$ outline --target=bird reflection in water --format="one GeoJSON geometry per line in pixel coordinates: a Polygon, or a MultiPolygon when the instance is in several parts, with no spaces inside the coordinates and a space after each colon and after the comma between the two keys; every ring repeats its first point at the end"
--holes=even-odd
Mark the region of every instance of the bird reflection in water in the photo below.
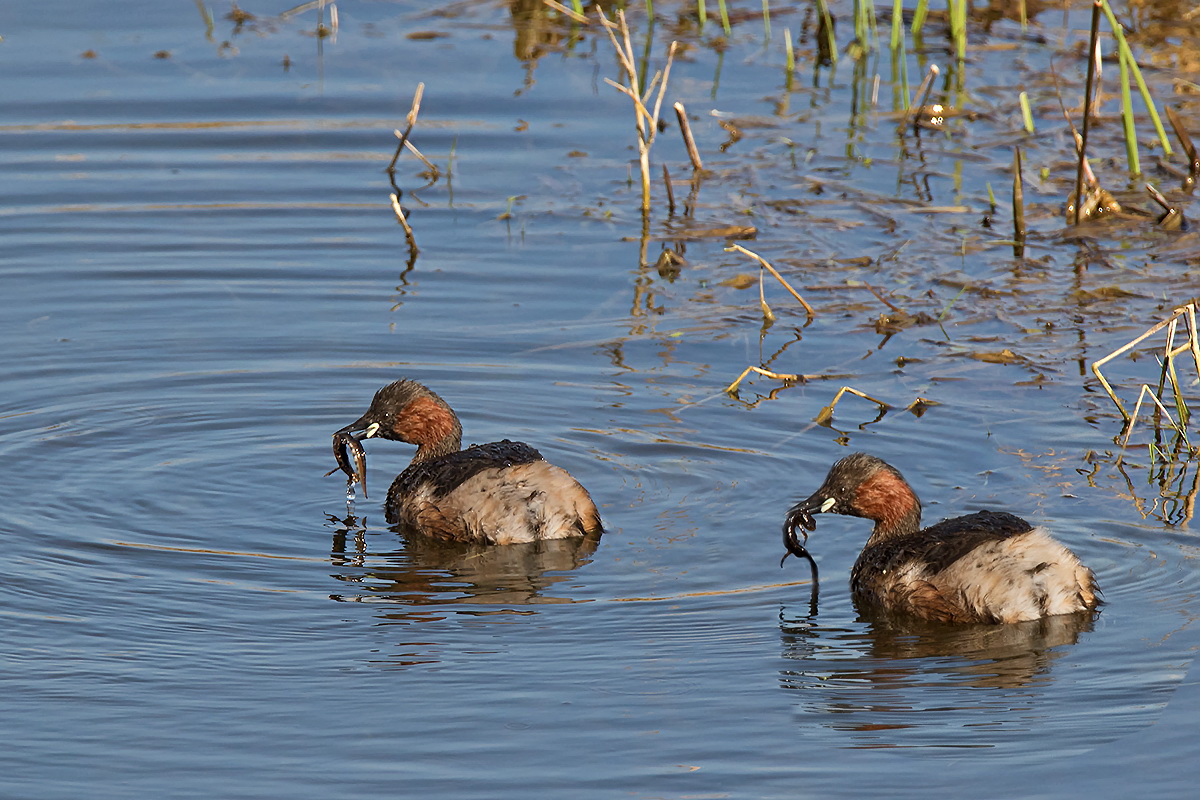
{"type": "MultiPolygon", "coordinates": [[[[903,746],[906,741],[888,738],[883,731],[944,725],[960,733],[975,726],[1005,726],[1005,713],[1030,705],[1029,688],[1052,681],[1052,664],[1093,627],[1095,615],[1089,612],[1059,615],[1008,625],[970,624],[948,625],[858,607],[858,620],[837,624],[827,617],[819,623],[811,607],[805,611],[784,609],[780,616],[782,655],[789,665],[781,671],[781,687],[801,691],[801,710],[825,717],[827,727],[870,735],[856,746],[871,747],[903,746]],[[979,690],[1017,690],[1016,696],[1008,691],[978,694],[979,690]]],[[[974,742],[967,736],[945,746],[992,746],[985,738],[974,742]]],[[[1028,725],[1029,719],[1012,717],[1013,725],[1028,725]]]]}
{"type": "Polygon", "coordinates": [[[369,542],[396,541],[368,531],[365,520],[349,514],[344,519],[329,515],[329,522],[334,529],[330,559],[337,571],[333,577],[345,583],[351,591],[330,596],[335,601],[389,604],[389,611],[381,615],[394,620],[430,618],[428,611],[397,612],[393,605],[418,606],[460,606],[465,604],[506,607],[502,609],[457,609],[464,613],[532,613],[532,609],[519,610],[510,607],[575,602],[567,597],[553,597],[548,591],[556,584],[569,580],[570,572],[590,562],[601,538],[597,535],[539,541],[501,546],[444,541],[393,531],[402,548],[372,553],[368,548],[369,542]]]}

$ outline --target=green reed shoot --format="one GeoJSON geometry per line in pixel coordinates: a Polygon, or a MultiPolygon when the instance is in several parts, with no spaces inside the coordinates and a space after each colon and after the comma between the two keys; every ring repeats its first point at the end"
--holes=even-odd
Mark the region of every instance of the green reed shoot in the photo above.
{"type": "MultiPolygon", "coordinates": [[[[582,0],[572,0],[572,10],[576,12],[579,16],[584,16],[585,12],[583,6],[582,0]]],[[[649,7],[649,0],[647,0],[647,4],[649,7]]]]}
{"type": "MultiPolygon", "coordinates": [[[[652,25],[653,24],[654,18],[653,0],[645,0],[645,4],[648,19],[652,25]]],[[[574,0],[577,2],[582,3],[582,0],[574,0]]]]}
{"type": "Polygon", "coordinates": [[[699,22],[700,30],[703,31],[707,21],[706,5],[705,0],[697,0],[697,10],[699,18],[699,22]]]}
{"type": "Polygon", "coordinates": [[[928,14],[928,0],[919,0],[914,13],[914,16],[911,28],[912,33],[919,34],[922,30],[923,26],[928,14]]]}
{"type": "Polygon", "coordinates": [[[795,61],[792,34],[790,28],[784,28],[784,39],[786,59],[786,68],[789,76],[795,71],[795,61]]]}
{"type": "Polygon", "coordinates": [[[1131,173],[1135,175],[1141,174],[1130,87],[1128,60],[1125,49],[1119,49],[1119,56],[1121,101],[1121,111],[1123,123],[1128,166],[1131,173]]]}
{"type": "Polygon", "coordinates": [[[891,32],[890,48],[894,53],[900,47],[903,34],[901,29],[903,12],[903,0],[893,0],[891,32]]]}
{"type": "Polygon", "coordinates": [[[1033,134],[1035,131],[1034,122],[1029,104],[1027,93],[1023,91],[1019,93],[1019,102],[1022,114],[1024,127],[1028,134],[1033,134]]]}
{"type": "Polygon", "coordinates": [[[831,14],[826,0],[817,0],[818,9],[825,32],[831,63],[836,66],[838,60],[837,46],[833,27],[833,23],[831,14]]]}
{"type": "Polygon", "coordinates": [[[966,52],[966,0],[947,0],[951,34],[956,46],[956,54],[959,61],[965,60],[966,52]]]}
{"type": "Polygon", "coordinates": [[[727,36],[731,35],[731,27],[725,0],[718,0],[718,7],[723,29],[726,35],[727,36]]]}
{"type": "Polygon", "coordinates": [[[1170,156],[1173,152],[1160,118],[1155,104],[1134,57],[1125,38],[1123,28],[1115,16],[1107,0],[1100,0],[1104,12],[1117,41],[1119,50],[1127,60],[1128,67],[1132,72],[1138,86],[1144,102],[1150,114],[1165,155],[1170,156]]]}
{"type": "Polygon", "coordinates": [[[769,0],[762,0],[762,8],[764,27],[764,41],[769,41],[771,37],[771,29],[769,5],[769,0]]]}

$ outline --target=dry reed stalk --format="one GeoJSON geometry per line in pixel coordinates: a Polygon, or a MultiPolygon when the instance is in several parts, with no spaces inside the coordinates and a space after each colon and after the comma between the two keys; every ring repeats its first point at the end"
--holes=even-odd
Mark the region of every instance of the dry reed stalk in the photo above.
{"type": "Polygon", "coordinates": [[[1102,11],[1102,0],[1094,0],[1090,33],[1089,60],[1085,89],[1084,112],[1079,147],[1079,160],[1077,168],[1075,191],[1076,198],[1074,220],[1076,227],[1080,224],[1083,202],[1084,169],[1086,161],[1087,141],[1092,111],[1094,81],[1098,60],[1098,33],[1100,16],[1102,11]]]}
{"type": "Polygon", "coordinates": [[[773,266],[762,257],[756,253],[745,248],[735,243],[730,245],[726,250],[728,252],[736,251],[744,254],[755,260],[775,277],[784,287],[804,308],[810,316],[815,316],[815,311],[803,298],[783,277],[773,266]]]}
{"type": "Polygon", "coordinates": [[[658,131],[659,115],[676,49],[678,44],[672,40],[663,72],[656,72],[647,85],[644,95],[639,95],[637,87],[641,85],[635,59],[630,33],[623,10],[618,9],[616,24],[604,15],[603,9],[597,8],[597,17],[608,34],[620,65],[625,73],[629,85],[623,85],[605,77],[605,82],[628,96],[634,104],[642,187],[642,209],[644,216],[650,211],[650,181],[649,153],[658,131]],[[654,93],[657,85],[658,93],[655,99],[653,113],[645,105],[654,93]]]}
{"type": "Polygon", "coordinates": [[[398,220],[405,232],[411,254],[415,256],[419,251],[416,244],[414,235],[401,206],[397,194],[391,193],[390,199],[393,210],[398,220]]]}
{"type": "Polygon", "coordinates": [[[416,88],[410,110],[406,118],[406,128],[402,134],[396,132],[399,140],[395,154],[386,171],[390,176],[394,176],[396,163],[408,140],[417,118],[424,89],[424,83],[420,82],[416,88]]]}
{"type": "Polygon", "coordinates": [[[703,164],[693,137],[689,121],[687,117],[684,105],[680,102],[676,102],[673,106],[676,113],[679,124],[682,137],[694,170],[699,171],[703,171],[703,164]]]}
{"type": "Polygon", "coordinates": [[[1200,178],[1200,155],[1187,130],[1174,108],[1165,106],[1168,118],[1189,162],[1188,175],[1185,181],[1184,189],[1190,190],[1200,178]]]}
{"type": "MultiPolygon", "coordinates": [[[[1102,373],[1100,367],[1115,358],[1127,352],[1144,340],[1166,327],[1172,326],[1164,356],[1164,362],[1172,362],[1174,358],[1186,351],[1190,351],[1196,368],[1200,373],[1200,337],[1197,330],[1195,302],[1174,309],[1170,317],[1158,323],[1136,338],[1103,358],[1092,363],[1091,370],[1098,379],[1107,394],[1117,407],[1126,425],[1130,424],[1132,418],[1123,405],[1102,373]],[[1173,348],[1174,327],[1180,317],[1184,317],[1188,330],[1188,343],[1173,348]]],[[[1177,381],[1174,376],[1173,362],[1170,369],[1178,397],[1177,381]]]]}
{"type": "Polygon", "coordinates": [[[1138,417],[1143,400],[1147,394],[1161,413],[1165,416],[1169,425],[1179,433],[1187,447],[1192,447],[1188,441],[1185,429],[1182,425],[1176,423],[1169,412],[1163,405],[1149,385],[1143,384],[1132,416],[1126,426],[1126,431],[1122,443],[1123,447],[1127,445],[1138,417]]]}
{"type": "Polygon", "coordinates": [[[435,179],[440,173],[439,168],[425,157],[417,147],[398,130],[394,130],[394,135],[403,142],[403,147],[409,150],[413,154],[432,172],[435,179]]]}
{"type": "Polygon", "coordinates": [[[827,422],[832,418],[835,406],[846,393],[849,393],[867,400],[874,403],[879,406],[880,410],[885,412],[891,408],[891,405],[870,396],[863,392],[848,386],[844,386],[838,390],[830,404],[822,408],[815,419],[818,424],[823,424],[827,422]]]}
{"type": "Polygon", "coordinates": [[[760,296],[760,308],[764,316],[764,323],[768,326],[774,323],[776,319],[774,312],[770,308],[765,298],[764,283],[764,271],[760,266],[760,278],[759,282],[760,296]]]}

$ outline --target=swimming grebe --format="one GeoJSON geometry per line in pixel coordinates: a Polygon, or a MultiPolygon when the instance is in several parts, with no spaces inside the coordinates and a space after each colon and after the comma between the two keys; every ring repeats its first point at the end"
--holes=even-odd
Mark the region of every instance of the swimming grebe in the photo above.
{"type": "Polygon", "coordinates": [[[931,620],[948,622],[1009,623],[1094,609],[1098,603],[1098,589],[1093,573],[1069,550],[1044,531],[1007,512],[984,511],[947,520],[921,530],[921,503],[900,472],[877,457],[857,452],[834,463],[820,488],[788,511],[784,528],[784,543],[795,555],[808,556],[797,535],[797,528],[815,530],[812,514],[829,512],[872,519],[875,528],[851,570],[851,589],[857,599],[870,605],[931,620]]]}
{"type": "Polygon", "coordinates": [[[398,380],[377,391],[365,415],[335,433],[335,449],[340,435],[362,432],[365,438],[383,438],[419,446],[409,466],[395,478],[385,499],[386,520],[427,536],[460,541],[503,544],[598,534],[603,530],[598,511],[587,491],[565,471],[546,462],[538,451],[527,444],[505,440],[461,450],[461,424],[455,413],[439,395],[412,380],[398,380]]]}

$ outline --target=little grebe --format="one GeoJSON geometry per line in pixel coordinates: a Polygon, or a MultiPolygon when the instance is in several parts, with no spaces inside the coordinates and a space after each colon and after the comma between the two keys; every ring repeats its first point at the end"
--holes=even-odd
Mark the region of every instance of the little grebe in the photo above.
{"type": "Polygon", "coordinates": [[[567,472],[546,462],[538,451],[527,444],[505,440],[461,450],[461,422],[446,402],[434,392],[414,381],[400,379],[378,390],[366,414],[334,435],[363,432],[365,438],[383,438],[419,446],[409,466],[392,482],[384,505],[387,521],[428,536],[458,541],[503,544],[598,534],[603,531],[598,511],[587,491],[567,472]]]}
{"type": "Polygon", "coordinates": [[[808,556],[797,536],[797,528],[816,529],[811,514],[830,512],[874,520],[874,529],[851,571],[851,588],[856,598],[866,604],[931,620],[948,622],[1007,623],[1091,610],[1098,604],[1098,589],[1093,573],[1069,550],[1044,531],[1007,512],[984,511],[947,520],[921,530],[921,503],[900,472],[877,457],[857,452],[834,463],[819,490],[789,510],[784,527],[784,542],[791,553],[808,556]]]}

